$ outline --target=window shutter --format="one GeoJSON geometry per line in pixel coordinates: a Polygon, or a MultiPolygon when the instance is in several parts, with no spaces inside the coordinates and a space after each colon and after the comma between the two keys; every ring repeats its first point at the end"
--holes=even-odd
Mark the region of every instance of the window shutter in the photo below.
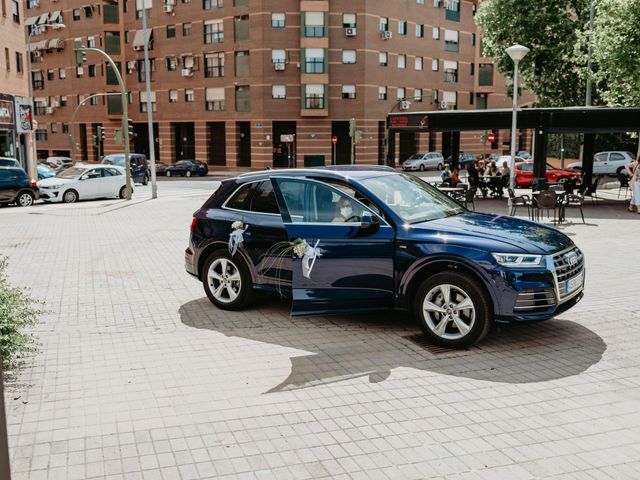
{"type": "Polygon", "coordinates": [[[324,92],[324,109],[328,109],[329,97],[329,85],[327,84],[325,84],[323,94],[324,92]]]}
{"type": "Polygon", "coordinates": [[[306,72],[306,49],[302,48],[304,49],[301,49],[301,72],[304,73],[306,72]]]}
{"type": "Polygon", "coordinates": [[[306,95],[306,86],[307,85],[303,84],[301,86],[301,109],[304,109],[305,107],[306,95]]]}
{"type": "Polygon", "coordinates": [[[325,48],[324,51],[324,58],[323,73],[328,74],[328,49],[325,48]]]}
{"type": "Polygon", "coordinates": [[[306,24],[306,12],[301,12],[300,15],[300,36],[302,37],[306,36],[304,35],[306,24]]]}

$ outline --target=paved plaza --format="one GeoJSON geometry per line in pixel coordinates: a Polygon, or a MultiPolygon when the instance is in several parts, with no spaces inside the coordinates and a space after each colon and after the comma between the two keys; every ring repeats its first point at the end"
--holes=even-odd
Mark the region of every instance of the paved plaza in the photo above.
{"type": "MultiPolygon", "coordinates": [[[[576,307],[550,322],[495,328],[483,343],[466,351],[447,351],[421,344],[417,327],[402,313],[290,318],[288,301],[273,297],[262,298],[249,310],[242,312],[219,311],[206,299],[201,284],[184,271],[183,258],[192,214],[217,187],[214,181],[160,183],[160,199],[149,201],[150,187],[137,187],[133,203],[116,200],[0,209],[0,254],[10,257],[9,276],[13,284],[31,286],[34,296],[46,300],[49,310],[38,330],[42,351],[27,362],[22,374],[7,385],[6,398],[13,475],[16,480],[101,479],[418,479],[640,479],[640,291],[638,287],[640,216],[627,213],[623,206],[585,207],[588,224],[575,223],[577,212],[569,213],[569,223],[560,227],[585,252],[587,264],[586,296],[576,307]]],[[[506,213],[504,201],[476,200],[478,210],[506,213]]]]}

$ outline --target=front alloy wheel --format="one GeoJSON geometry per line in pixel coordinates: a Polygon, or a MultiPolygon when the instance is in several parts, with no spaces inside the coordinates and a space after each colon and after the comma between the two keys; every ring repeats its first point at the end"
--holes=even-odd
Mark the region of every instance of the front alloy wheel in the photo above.
{"type": "Polygon", "coordinates": [[[222,250],[212,254],[207,260],[204,267],[202,279],[205,291],[210,301],[220,308],[227,310],[240,310],[246,307],[251,301],[252,293],[251,277],[241,258],[236,257],[232,258],[226,251],[222,250]]]}
{"type": "Polygon", "coordinates": [[[27,192],[24,192],[19,195],[18,202],[17,202],[19,206],[24,207],[30,206],[33,205],[34,201],[34,197],[31,193],[27,192]]]}
{"type": "Polygon", "coordinates": [[[488,298],[483,288],[478,281],[468,275],[451,271],[436,274],[424,281],[418,290],[414,303],[414,311],[423,333],[435,343],[449,348],[463,348],[481,340],[487,333],[491,324],[491,317],[488,298]]]}

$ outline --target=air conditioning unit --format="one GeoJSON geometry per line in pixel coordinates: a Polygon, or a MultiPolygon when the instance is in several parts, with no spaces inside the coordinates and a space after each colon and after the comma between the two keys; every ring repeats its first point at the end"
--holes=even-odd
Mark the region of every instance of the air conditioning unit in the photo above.
{"type": "Polygon", "coordinates": [[[345,35],[348,37],[355,37],[357,34],[357,29],[355,28],[346,28],[345,31],[345,35]]]}
{"type": "Polygon", "coordinates": [[[411,102],[407,100],[403,100],[400,104],[400,109],[403,110],[408,110],[410,107],[411,106],[411,102]]]}
{"type": "Polygon", "coordinates": [[[191,77],[193,74],[191,68],[183,68],[181,72],[183,77],[191,77]]]}
{"type": "Polygon", "coordinates": [[[390,40],[392,37],[392,32],[390,31],[384,31],[380,33],[383,40],[390,40]]]}
{"type": "Polygon", "coordinates": [[[30,2],[31,8],[39,8],[40,4],[39,0],[33,0],[30,2]]]}
{"type": "Polygon", "coordinates": [[[440,104],[440,109],[443,110],[447,110],[449,105],[447,101],[441,101],[440,104]]]}
{"type": "Polygon", "coordinates": [[[137,45],[133,47],[134,49],[134,50],[138,51],[142,51],[144,49],[144,45],[137,45]]]}
{"type": "Polygon", "coordinates": [[[286,67],[285,63],[281,62],[279,62],[274,64],[274,67],[276,71],[284,71],[286,67]]]}
{"type": "Polygon", "coordinates": [[[136,69],[136,62],[134,61],[128,61],[127,64],[127,69],[131,71],[137,70],[136,69]]]}
{"type": "Polygon", "coordinates": [[[56,100],[52,100],[51,104],[51,108],[56,108],[60,106],[59,102],[56,100]]]}
{"type": "Polygon", "coordinates": [[[35,58],[39,58],[43,55],[42,54],[40,50],[34,50],[32,53],[33,57],[35,58]]]}
{"type": "Polygon", "coordinates": [[[49,114],[53,114],[54,112],[54,107],[53,107],[49,106],[51,107],[46,107],[46,113],[49,114]]]}
{"type": "Polygon", "coordinates": [[[166,13],[172,13],[173,11],[174,5],[172,4],[167,4],[163,5],[163,12],[166,13]]]}

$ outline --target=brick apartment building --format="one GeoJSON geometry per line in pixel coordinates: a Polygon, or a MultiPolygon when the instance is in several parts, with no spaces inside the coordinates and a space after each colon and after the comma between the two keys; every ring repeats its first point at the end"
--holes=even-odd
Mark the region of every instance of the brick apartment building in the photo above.
{"type": "MultiPolygon", "coordinates": [[[[146,102],[143,54],[142,7],[147,8],[154,129],[158,161],[170,163],[180,159],[196,159],[215,166],[263,168],[267,166],[287,166],[289,152],[300,165],[316,162],[349,163],[349,119],[355,118],[363,137],[355,152],[357,163],[383,163],[384,154],[384,118],[389,111],[410,110],[508,108],[511,100],[505,95],[505,81],[495,71],[490,60],[480,56],[480,35],[474,21],[477,1],[435,0],[155,0],[26,0],[29,32],[42,23],[63,23],[67,28],[32,35],[33,82],[38,128],[38,157],[69,153],[71,128],[77,139],[76,160],[97,161],[101,155],[123,150],[114,141],[114,129],[120,127],[120,98],[98,98],[81,107],[74,126],[70,124],[72,111],[88,94],[118,90],[114,75],[97,54],[87,53],[87,62],[79,69],[73,63],[74,40],[106,50],[119,65],[130,94],[129,116],[137,133],[131,150],[147,154],[146,102]],[[99,125],[107,129],[103,144],[95,145],[99,125]],[[295,134],[294,145],[281,144],[281,135],[295,134]],[[335,160],[330,137],[338,137],[335,160]]],[[[450,136],[441,134],[403,135],[397,145],[397,157],[402,159],[418,150],[449,151],[450,136]]],[[[482,152],[481,131],[462,135],[461,148],[466,151],[482,152]]],[[[509,132],[505,130],[494,148],[500,149],[509,132]]],[[[519,147],[527,148],[527,137],[522,136],[519,147]]]]}

